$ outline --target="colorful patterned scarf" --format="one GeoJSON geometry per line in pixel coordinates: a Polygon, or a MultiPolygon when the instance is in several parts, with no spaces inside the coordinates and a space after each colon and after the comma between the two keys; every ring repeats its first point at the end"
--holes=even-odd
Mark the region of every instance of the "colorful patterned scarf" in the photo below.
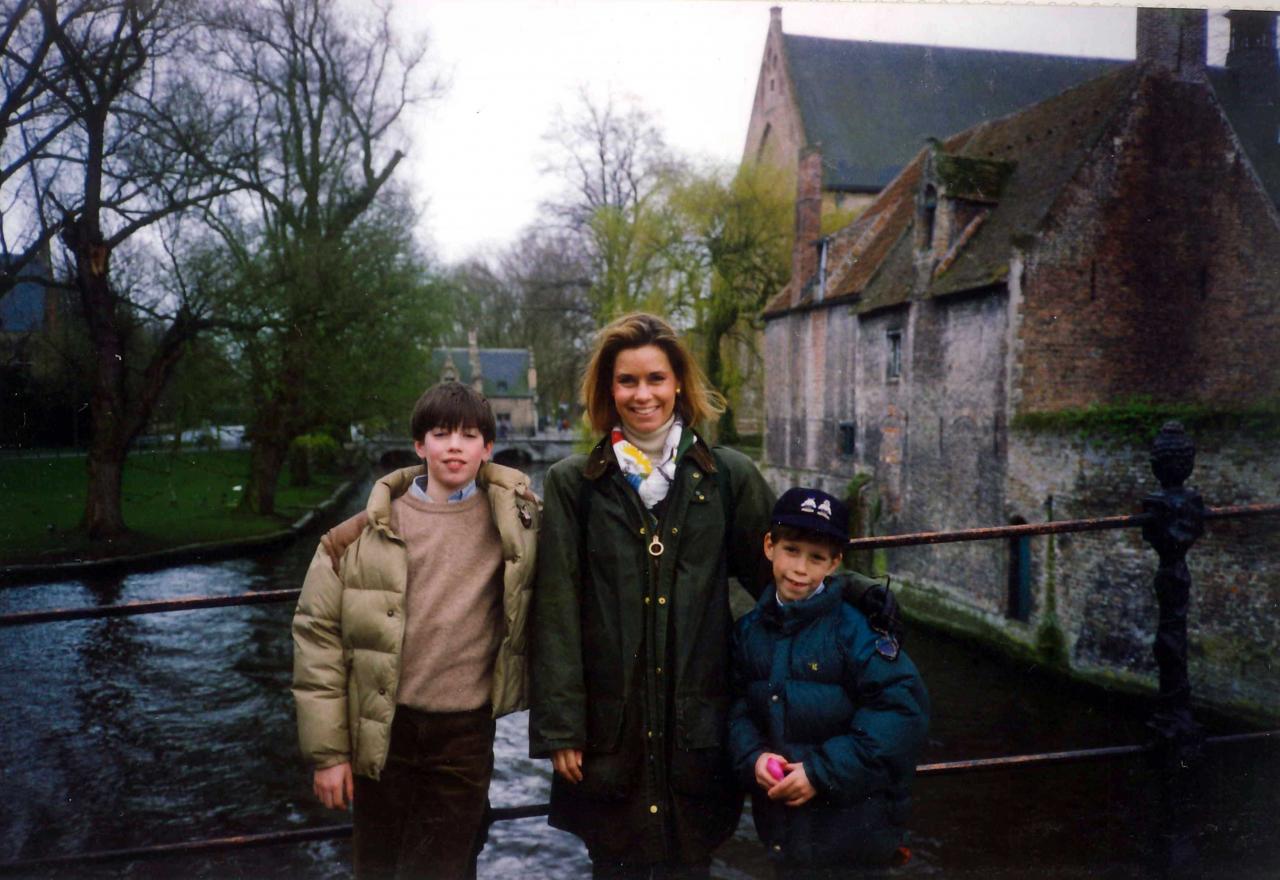
{"type": "Polygon", "coordinates": [[[677,417],[668,432],[662,451],[660,463],[656,468],[645,453],[626,439],[620,427],[615,427],[611,433],[611,443],[623,475],[637,492],[646,508],[651,509],[666,497],[676,472],[676,454],[682,435],[682,421],[677,417]]]}

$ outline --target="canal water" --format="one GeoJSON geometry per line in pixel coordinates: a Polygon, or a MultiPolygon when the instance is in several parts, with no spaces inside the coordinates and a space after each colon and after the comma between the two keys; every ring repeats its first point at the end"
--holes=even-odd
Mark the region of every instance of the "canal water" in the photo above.
{"type": "MultiPolygon", "coordinates": [[[[309,773],[298,757],[289,687],[291,603],[10,628],[0,634],[0,862],[333,824],[348,818],[320,807],[311,794],[309,773]]],[[[1139,757],[1107,762],[918,779],[912,827],[913,860],[900,875],[943,877],[1157,877],[1161,838],[1158,774],[1139,757]]],[[[931,690],[935,713],[924,763],[1142,742],[1147,707],[1129,698],[1071,686],[1028,667],[1012,666],[944,635],[915,628],[906,645],[931,690]]],[[[1263,744],[1213,750],[1197,776],[1194,843],[1201,857],[1194,877],[1280,877],[1280,747],[1263,744]]],[[[271,555],[151,571],[0,589],[0,612],[299,587],[315,543],[306,539],[271,555]]],[[[349,845],[335,841],[256,848],[228,855],[172,858],[28,873],[30,877],[334,878],[349,876],[349,845]]],[[[578,841],[535,818],[496,823],[480,862],[481,877],[589,877],[589,864],[578,841]]],[[[528,759],[524,713],[500,721],[492,801],[496,807],[546,802],[549,786],[549,763],[528,759]]],[[[764,878],[772,875],[745,815],[737,835],[718,852],[712,875],[722,878],[764,878]]]]}

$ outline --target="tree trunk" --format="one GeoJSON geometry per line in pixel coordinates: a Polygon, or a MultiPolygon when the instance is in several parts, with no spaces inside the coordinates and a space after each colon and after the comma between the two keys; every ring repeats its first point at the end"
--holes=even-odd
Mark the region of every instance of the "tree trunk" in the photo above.
{"type": "MultiPolygon", "coordinates": [[[[114,317],[115,304],[107,282],[106,259],[87,247],[77,247],[75,251],[78,273],[77,282],[93,346],[95,372],[90,402],[91,439],[87,459],[86,501],[83,526],[92,541],[109,540],[123,535],[127,530],[122,511],[122,472],[130,435],[124,423],[126,403],[124,351],[123,341],[114,317]]],[[[87,240],[96,244],[95,239],[81,232],[75,243],[87,240]]]]}
{"type": "Polygon", "coordinates": [[[274,434],[267,436],[260,434],[254,437],[251,449],[250,472],[249,486],[242,503],[251,510],[261,515],[273,515],[277,483],[287,456],[289,441],[274,434]]]}
{"type": "Polygon", "coordinates": [[[90,539],[94,541],[110,540],[119,537],[127,531],[122,512],[122,478],[124,459],[124,450],[109,442],[103,443],[94,438],[87,460],[87,493],[84,517],[84,525],[90,539]]]}

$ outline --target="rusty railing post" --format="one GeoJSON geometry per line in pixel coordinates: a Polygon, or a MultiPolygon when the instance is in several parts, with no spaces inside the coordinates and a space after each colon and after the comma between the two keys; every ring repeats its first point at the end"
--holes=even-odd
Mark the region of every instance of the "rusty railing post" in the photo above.
{"type": "Polygon", "coordinates": [[[1159,690],[1156,709],[1148,724],[1156,739],[1155,757],[1161,768],[1161,822],[1163,874],[1169,877],[1194,877],[1198,860],[1195,844],[1193,774],[1200,760],[1204,732],[1191,713],[1187,625],[1191,578],[1185,555],[1203,532],[1205,509],[1200,493],[1184,485],[1194,468],[1195,448],[1180,422],[1166,421],[1153,442],[1150,463],[1161,489],[1143,498],[1143,511],[1153,517],[1143,528],[1143,537],[1157,552],[1160,562],[1154,579],[1159,615],[1153,650],[1159,673],[1159,690]]]}

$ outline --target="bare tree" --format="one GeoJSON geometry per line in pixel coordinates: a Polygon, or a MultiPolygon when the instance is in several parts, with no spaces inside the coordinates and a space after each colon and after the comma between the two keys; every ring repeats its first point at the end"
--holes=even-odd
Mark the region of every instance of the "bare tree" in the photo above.
{"type": "Polygon", "coordinates": [[[545,206],[577,240],[590,265],[591,283],[588,294],[598,321],[640,308],[665,312],[672,282],[667,257],[671,247],[679,245],[679,231],[666,207],[665,190],[677,165],[649,116],[637,106],[618,107],[611,99],[600,105],[583,92],[576,113],[558,121],[546,138],[554,145],[555,160],[545,169],[564,181],[564,195],[545,206]]]}
{"type": "MultiPolygon", "coordinates": [[[[373,271],[362,259],[362,235],[385,236],[396,223],[409,227],[414,214],[404,201],[381,204],[389,180],[405,155],[396,127],[406,107],[436,95],[440,84],[421,78],[425,41],[402,46],[391,26],[388,6],[368,15],[345,15],[333,0],[263,0],[255,5],[229,1],[213,8],[205,22],[212,45],[207,65],[234,86],[241,108],[232,151],[215,154],[191,150],[211,170],[243,187],[243,197],[222,202],[207,214],[243,275],[240,315],[263,330],[240,337],[252,376],[253,414],[246,433],[252,445],[249,505],[263,513],[273,512],[276,483],[292,440],[326,420],[331,423],[341,415],[325,405],[326,361],[343,363],[341,351],[324,347],[369,322],[390,320],[359,301],[367,280],[358,274],[373,271]],[[400,205],[399,217],[387,210],[400,205]]],[[[409,247],[411,236],[395,235],[386,240],[409,247]]],[[[384,250],[376,259],[392,262],[400,257],[384,250]]]]}
{"type": "Polygon", "coordinates": [[[93,370],[85,527],[93,539],[111,539],[126,531],[121,508],[121,476],[127,451],[147,420],[187,342],[210,323],[208,302],[116,283],[112,257],[155,241],[159,225],[236,188],[173,148],[158,122],[162,117],[183,120],[196,137],[216,137],[220,116],[203,100],[204,92],[183,81],[177,54],[189,33],[188,4],[179,0],[80,0],[17,2],[5,58],[14,83],[28,83],[22,105],[6,118],[5,156],[6,192],[16,210],[6,212],[3,244],[11,266],[29,259],[43,243],[58,244],[66,264],[55,276],[73,290],[87,330],[93,370]],[[142,321],[152,328],[144,353],[130,343],[142,321]],[[23,231],[9,235],[10,215],[23,231]]]}
{"type": "Polygon", "coordinates": [[[11,178],[28,168],[37,157],[46,157],[57,138],[73,121],[70,115],[59,111],[57,91],[61,88],[63,72],[56,63],[56,53],[52,53],[54,36],[35,0],[0,0],[0,128],[0,244],[0,297],[21,280],[43,278],[43,273],[26,271],[56,234],[56,227],[44,227],[38,223],[18,223],[4,220],[27,213],[15,186],[7,185],[11,178]]]}

